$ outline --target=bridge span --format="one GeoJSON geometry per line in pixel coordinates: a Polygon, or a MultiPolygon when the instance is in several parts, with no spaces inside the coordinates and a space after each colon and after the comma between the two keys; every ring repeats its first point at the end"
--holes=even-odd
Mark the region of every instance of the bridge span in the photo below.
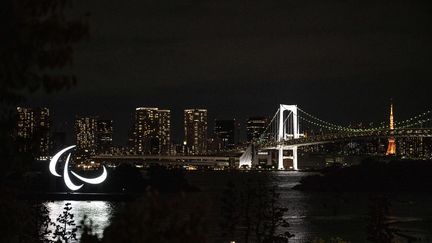
{"type": "Polygon", "coordinates": [[[182,155],[99,155],[91,157],[92,160],[97,162],[112,163],[129,163],[140,164],[138,163],[147,164],[177,165],[184,166],[190,165],[199,166],[217,166],[221,167],[225,166],[229,166],[239,161],[239,156],[214,156],[208,155],[204,156],[182,155]]]}
{"type": "Polygon", "coordinates": [[[430,123],[432,120],[432,112],[428,111],[401,122],[394,122],[393,117],[393,105],[391,108],[390,125],[370,126],[366,128],[357,128],[354,126],[344,126],[325,121],[301,109],[296,105],[285,105],[281,104],[265,130],[258,140],[252,142],[240,158],[239,167],[251,167],[256,158],[259,151],[268,151],[269,156],[271,156],[271,150],[277,150],[278,164],[278,169],[284,170],[284,159],[289,159],[293,161],[293,170],[298,170],[298,158],[297,151],[299,147],[346,141],[384,138],[393,141],[394,152],[392,154],[396,153],[395,139],[400,138],[425,138],[432,137],[432,127],[430,123]],[[292,153],[288,156],[285,155],[284,150],[288,150],[292,153]]]}
{"type": "Polygon", "coordinates": [[[317,135],[309,137],[305,136],[297,139],[292,139],[280,141],[267,141],[262,143],[258,143],[257,146],[264,150],[272,149],[276,149],[282,146],[284,148],[288,149],[294,146],[300,147],[305,146],[309,146],[322,144],[333,143],[356,140],[372,139],[381,138],[386,139],[390,137],[399,138],[423,138],[432,137],[432,128],[407,128],[403,129],[399,129],[389,130],[391,129],[360,132],[346,133],[338,133],[317,135]]]}

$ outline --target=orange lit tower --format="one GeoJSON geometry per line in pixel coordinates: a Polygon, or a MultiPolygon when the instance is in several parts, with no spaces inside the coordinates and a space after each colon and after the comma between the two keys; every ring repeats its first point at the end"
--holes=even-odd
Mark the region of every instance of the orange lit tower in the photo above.
{"type": "MultiPolygon", "coordinates": [[[[388,146],[387,150],[386,155],[396,155],[396,141],[394,137],[392,136],[393,137],[389,137],[388,142],[388,146]]],[[[394,130],[394,120],[393,107],[393,103],[391,103],[390,110],[390,130],[394,130]]]]}

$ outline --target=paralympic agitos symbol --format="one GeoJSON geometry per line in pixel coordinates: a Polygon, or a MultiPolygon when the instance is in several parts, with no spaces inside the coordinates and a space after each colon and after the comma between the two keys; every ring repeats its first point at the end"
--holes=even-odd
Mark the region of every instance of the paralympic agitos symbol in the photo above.
{"type": "MultiPolygon", "coordinates": [[[[63,176],[66,185],[70,190],[75,191],[80,189],[84,184],[76,185],[71,181],[69,174],[69,162],[71,154],[72,153],[69,153],[66,160],[64,165],[63,176]]],[[[81,181],[90,184],[99,184],[105,181],[107,177],[107,171],[105,167],[103,165],[103,172],[99,177],[93,178],[86,178],[79,175],[72,171],[70,171],[71,174],[81,181]]],[[[56,170],[56,165],[59,159],[64,153],[73,148],[77,146],[73,145],[65,148],[60,151],[55,155],[53,157],[50,162],[49,167],[51,174],[57,177],[61,177],[62,176],[58,174],[56,170]]]]}

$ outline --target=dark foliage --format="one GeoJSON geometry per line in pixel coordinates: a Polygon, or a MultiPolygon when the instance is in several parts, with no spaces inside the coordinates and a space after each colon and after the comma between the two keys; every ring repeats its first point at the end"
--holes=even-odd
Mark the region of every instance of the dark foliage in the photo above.
{"type": "Polygon", "coordinates": [[[71,212],[72,208],[69,203],[65,205],[63,213],[57,217],[56,222],[53,222],[49,216],[48,208],[40,201],[15,200],[14,197],[6,197],[7,201],[0,201],[0,214],[3,219],[8,219],[0,221],[0,242],[4,242],[15,243],[15,242],[38,243],[70,242],[70,240],[75,239],[79,227],[75,225],[74,216],[71,212]]]}
{"type": "Polygon", "coordinates": [[[72,208],[70,203],[66,203],[64,209],[63,213],[56,218],[57,224],[55,224],[55,230],[53,234],[53,239],[56,240],[63,242],[69,242],[72,240],[77,240],[76,234],[80,226],[76,226],[74,218],[74,216],[71,212],[72,208]]]}
{"type": "MultiPolygon", "coordinates": [[[[17,200],[11,195],[2,194],[4,200],[0,200],[0,216],[3,220],[0,221],[0,242],[29,242],[27,243],[51,242],[47,239],[53,232],[49,229],[53,225],[49,216],[48,210],[42,203],[22,200],[17,200]]],[[[2,189],[2,193],[7,192],[2,189]]]]}
{"type": "Polygon", "coordinates": [[[149,186],[161,192],[168,192],[191,191],[197,191],[197,189],[189,184],[185,177],[185,173],[184,169],[167,169],[162,166],[155,165],[149,168],[147,173],[149,186]]]}
{"type": "Polygon", "coordinates": [[[391,221],[389,217],[390,209],[390,203],[387,197],[381,196],[375,196],[370,199],[369,212],[369,223],[367,227],[367,231],[368,235],[367,239],[371,242],[378,243],[390,243],[394,242],[394,235],[396,230],[391,227],[391,221]]]}
{"type": "Polygon", "coordinates": [[[1,177],[7,176],[11,171],[19,173],[26,169],[21,166],[28,163],[27,158],[21,158],[16,151],[16,145],[14,141],[15,119],[15,106],[25,99],[26,94],[40,90],[52,92],[72,87],[76,82],[76,78],[61,69],[72,64],[73,51],[72,46],[88,35],[88,26],[86,22],[86,16],[82,16],[75,19],[69,19],[65,17],[65,9],[70,0],[45,0],[41,1],[23,0],[3,0],[0,6],[0,126],[0,158],[2,158],[2,168],[1,177]]]}
{"type": "Polygon", "coordinates": [[[143,172],[132,165],[126,164],[122,164],[112,171],[108,180],[104,188],[105,191],[129,193],[145,193],[148,188],[152,188],[161,192],[166,192],[197,191],[197,189],[189,184],[185,177],[184,169],[168,169],[162,166],[153,166],[148,169],[145,178],[142,173],[143,172]]]}
{"type": "Polygon", "coordinates": [[[248,179],[241,187],[237,187],[232,183],[228,183],[227,187],[222,198],[222,206],[221,210],[222,218],[221,224],[223,235],[231,240],[246,242],[271,243],[282,242],[287,242],[293,235],[286,230],[290,224],[283,218],[288,209],[282,206],[278,203],[280,195],[277,191],[277,187],[272,187],[268,188],[263,181],[257,181],[253,182],[248,179]]]}
{"type": "Polygon", "coordinates": [[[22,99],[22,91],[34,92],[42,88],[49,92],[57,91],[65,88],[69,88],[76,83],[76,78],[72,75],[53,71],[72,64],[73,51],[72,46],[86,36],[88,32],[85,16],[72,20],[66,18],[64,12],[66,5],[71,3],[67,0],[45,0],[41,1],[23,0],[4,0],[1,5],[0,12],[0,54],[0,104],[14,104],[22,99]]]}
{"type": "Polygon", "coordinates": [[[82,219],[80,223],[82,228],[82,232],[80,240],[81,243],[96,243],[100,242],[100,241],[97,235],[93,233],[93,222],[92,220],[87,218],[87,216],[84,216],[83,221],[82,219]]]}
{"type": "Polygon", "coordinates": [[[54,232],[49,228],[56,225],[52,222],[49,216],[49,212],[47,207],[44,204],[40,203],[35,203],[32,207],[31,213],[33,213],[34,214],[29,217],[30,223],[30,227],[29,225],[30,232],[34,232],[34,235],[29,234],[31,239],[27,239],[30,240],[35,240],[35,241],[39,240],[43,242],[52,242],[47,238],[54,232]]]}
{"type": "Polygon", "coordinates": [[[140,171],[135,167],[131,165],[126,164],[122,164],[111,172],[109,179],[106,184],[107,191],[117,192],[134,193],[141,192],[145,191],[146,186],[147,186],[140,171]]]}
{"type": "Polygon", "coordinates": [[[157,193],[150,190],[147,195],[140,201],[123,205],[114,216],[109,227],[104,232],[104,236],[101,242],[107,243],[132,242],[186,243],[193,242],[206,242],[205,234],[206,232],[205,222],[203,220],[203,209],[199,202],[189,200],[182,196],[174,198],[164,198],[157,193]]]}

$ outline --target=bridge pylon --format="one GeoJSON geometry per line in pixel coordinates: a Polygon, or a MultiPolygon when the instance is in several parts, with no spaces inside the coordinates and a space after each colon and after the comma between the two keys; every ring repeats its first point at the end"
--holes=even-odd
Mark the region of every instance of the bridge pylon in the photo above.
{"type": "MultiPolygon", "coordinates": [[[[285,140],[290,139],[296,139],[300,138],[299,125],[298,113],[298,109],[297,105],[285,105],[281,104],[279,109],[278,130],[277,138],[277,142],[281,143],[285,140]],[[286,111],[290,112],[285,119],[284,114],[285,110],[286,111]]],[[[285,170],[283,162],[284,158],[284,150],[286,149],[283,145],[279,145],[277,149],[278,149],[278,170],[285,170]]],[[[298,146],[291,146],[286,150],[291,150],[292,154],[291,158],[293,162],[293,169],[298,171],[298,156],[297,152],[298,146]]]]}
{"type": "MultiPolygon", "coordinates": [[[[298,171],[298,157],[297,152],[298,146],[296,145],[285,146],[284,143],[288,140],[296,139],[300,138],[298,109],[297,105],[285,105],[281,104],[277,112],[267,128],[260,138],[264,140],[271,140],[272,145],[276,143],[276,146],[271,146],[271,148],[265,148],[265,150],[277,150],[277,170],[285,170],[283,162],[285,158],[292,159],[293,163],[293,169],[298,171]],[[284,150],[288,150],[292,152],[292,156],[284,156],[284,150]]],[[[250,144],[240,158],[239,165],[240,168],[244,167],[251,168],[253,164],[257,164],[258,158],[258,151],[260,147],[260,143],[259,141],[255,144],[250,144]]],[[[267,163],[269,164],[272,162],[271,153],[270,151],[268,152],[267,163]]]]}

